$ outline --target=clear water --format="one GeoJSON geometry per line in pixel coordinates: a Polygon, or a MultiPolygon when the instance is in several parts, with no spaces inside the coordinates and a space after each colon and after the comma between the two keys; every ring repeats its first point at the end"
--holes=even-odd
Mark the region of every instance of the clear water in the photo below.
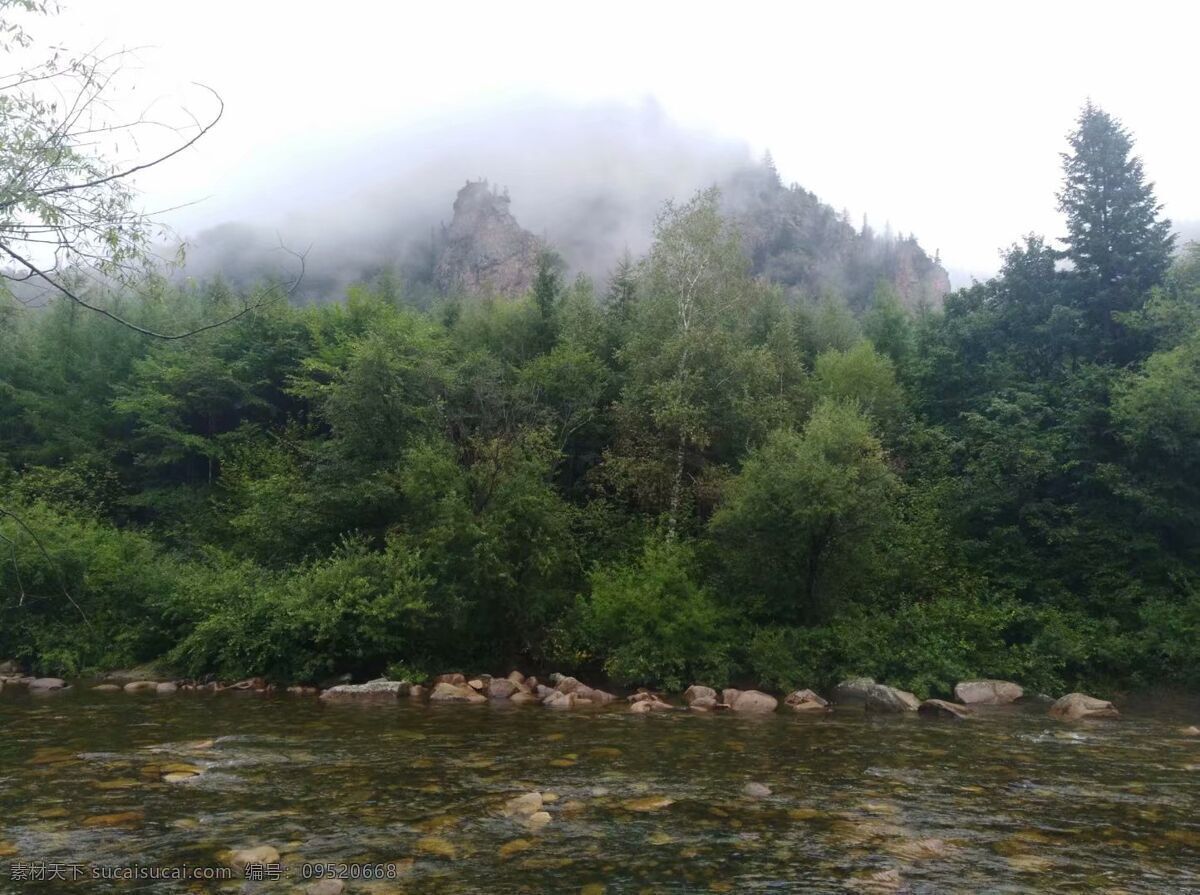
{"type": "Polygon", "coordinates": [[[384,880],[346,880],[345,892],[405,893],[962,892],[1200,893],[1200,738],[1183,737],[1179,728],[1200,722],[1200,703],[1148,704],[1111,723],[1062,724],[1037,707],[994,711],[965,724],[866,715],[849,709],[826,717],[634,714],[616,708],[568,713],[530,706],[329,705],[313,698],[247,694],[101,695],[83,690],[39,697],[6,689],[0,698],[0,892],[304,892],[303,868],[330,862],[383,867],[384,880]],[[9,869],[39,861],[76,865],[84,872],[134,865],[222,867],[232,850],[266,845],[277,849],[288,872],[279,880],[22,882],[9,869]],[[502,811],[506,799],[533,789],[549,795],[550,822],[538,830],[502,811]],[[746,782],[764,783],[773,794],[756,800],[742,793],[746,782]],[[199,774],[167,783],[164,774],[199,774]]]}

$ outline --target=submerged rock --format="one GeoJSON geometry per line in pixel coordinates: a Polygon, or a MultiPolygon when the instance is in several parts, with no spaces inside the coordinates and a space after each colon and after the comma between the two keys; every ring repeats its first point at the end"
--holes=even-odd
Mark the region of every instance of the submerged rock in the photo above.
{"type": "Polygon", "coordinates": [[[1115,706],[1110,702],[1102,700],[1080,693],[1071,693],[1062,697],[1052,704],[1049,710],[1049,716],[1063,720],[1113,719],[1117,719],[1121,716],[1115,706]]]}
{"type": "Polygon", "coordinates": [[[100,684],[92,687],[91,690],[98,692],[120,692],[122,689],[120,685],[116,684],[109,684],[100,684]]]}
{"type": "Polygon", "coordinates": [[[178,689],[178,685],[173,682],[160,682],[155,689],[158,694],[170,694],[175,693],[178,689]]]}
{"type": "Polygon", "coordinates": [[[871,687],[875,686],[875,679],[868,677],[858,677],[845,680],[838,684],[833,691],[833,700],[835,704],[863,704],[871,687]]]}
{"type": "Polygon", "coordinates": [[[758,782],[747,782],[742,789],[743,794],[751,798],[765,798],[772,795],[770,788],[763,784],[758,782]]]}
{"type": "Polygon", "coordinates": [[[504,804],[503,811],[504,816],[526,816],[542,810],[544,802],[542,793],[534,791],[521,794],[510,799],[504,804]]]}
{"type": "Polygon", "coordinates": [[[279,862],[280,858],[279,852],[271,846],[260,846],[234,851],[229,856],[228,863],[234,870],[241,871],[249,864],[274,864],[279,862]]]}
{"type": "Polygon", "coordinates": [[[515,704],[535,704],[541,701],[540,697],[532,693],[525,690],[521,690],[512,694],[509,698],[509,701],[515,704]]]}
{"type": "Polygon", "coordinates": [[[1192,726],[1182,728],[1180,732],[1182,735],[1192,737],[1200,737],[1200,726],[1192,726]]]}
{"type": "Polygon", "coordinates": [[[902,713],[910,711],[916,711],[919,707],[920,701],[914,694],[883,684],[873,684],[867,691],[864,702],[867,711],[885,713],[902,713]]]}
{"type": "Polygon", "coordinates": [[[393,681],[385,679],[378,679],[362,684],[343,684],[332,687],[321,693],[321,699],[331,700],[348,699],[369,699],[394,700],[409,695],[412,685],[406,681],[393,681]]]}
{"type": "Polygon", "coordinates": [[[326,878],[311,883],[303,890],[306,895],[341,895],[345,889],[345,885],[342,880],[333,878],[326,878]]]}
{"type": "Polygon", "coordinates": [[[937,699],[929,699],[921,703],[917,710],[921,717],[965,720],[973,715],[973,710],[967,706],[937,699]]]}
{"type": "Polygon", "coordinates": [[[438,682],[429,697],[430,703],[486,703],[487,698],[464,685],[457,685],[447,682],[438,682]]]}
{"type": "Polygon", "coordinates": [[[814,712],[821,713],[829,711],[829,702],[810,689],[796,690],[785,698],[784,704],[796,712],[814,712]]]}
{"type": "Polygon", "coordinates": [[[658,695],[647,690],[642,689],[627,698],[630,703],[630,711],[636,713],[646,713],[672,710],[672,706],[664,701],[658,695]]]}
{"type": "Polygon", "coordinates": [[[983,679],[959,682],[954,689],[954,695],[960,702],[969,705],[1004,705],[1012,703],[1024,697],[1024,690],[1020,685],[1012,682],[1000,680],[983,679]]]}

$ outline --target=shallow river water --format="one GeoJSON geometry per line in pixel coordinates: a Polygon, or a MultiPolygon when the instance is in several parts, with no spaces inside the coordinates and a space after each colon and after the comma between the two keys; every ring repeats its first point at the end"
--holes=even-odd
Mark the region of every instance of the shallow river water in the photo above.
{"type": "Polygon", "coordinates": [[[1066,724],[1046,718],[1044,706],[997,710],[963,723],[871,716],[847,708],[826,717],[634,714],[618,709],[562,712],[535,706],[330,705],[313,698],[244,693],[149,695],[95,693],[77,689],[59,694],[0,693],[0,892],[304,892],[322,871],[345,877],[345,893],[528,893],[1053,892],[1200,893],[1200,739],[1183,736],[1179,728],[1200,722],[1200,703],[1130,707],[1118,722],[1066,724]],[[279,879],[210,881],[98,880],[133,868],[224,868],[232,851],[260,846],[279,851],[279,879]],[[550,820],[541,826],[503,812],[506,800],[531,790],[544,794],[550,820]],[[743,789],[748,782],[765,784],[772,794],[753,799],[743,789]],[[26,882],[50,868],[59,879],[26,882]]]}

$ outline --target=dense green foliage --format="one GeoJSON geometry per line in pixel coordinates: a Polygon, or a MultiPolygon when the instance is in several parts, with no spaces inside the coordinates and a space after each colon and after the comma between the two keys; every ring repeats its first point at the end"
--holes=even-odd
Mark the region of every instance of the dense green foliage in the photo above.
{"type": "MultiPolygon", "coordinates": [[[[1012,248],[998,277],[948,296],[943,310],[906,309],[886,282],[863,309],[825,293],[800,299],[754,271],[773,269],[760,233],[750,253],[714,191],[665,209],[647,257],[622,263],[601,298],[587,281],[565,282],[556,257],[543,255],[531,294],[498,300],[451,296],[424,310],[406,303],[394,281],[352,289],[342,301],[296,309],[280,301],[185,340],[158,342],[67,302],[37,313],[0,305],[0,652],[51,672],[162,660],[189,674],[312,680],[334,673],[540,665],[674,687],[694,681],[820,686],[846,674],[869,674],[934,695],[966,676],[1010,676],[1037,688],[1200,685],[1200,251],[1176,257],[1127,133],[1103,111],[1086,106],[1072,140],[1061,203],[1070,223],[1063,253],[1034,237],[1012,248]]],[[[227,317],[240,300],[220,283],[185,289],[149,282],[140,295],[101,297],[147,328],[227,317]]]]}

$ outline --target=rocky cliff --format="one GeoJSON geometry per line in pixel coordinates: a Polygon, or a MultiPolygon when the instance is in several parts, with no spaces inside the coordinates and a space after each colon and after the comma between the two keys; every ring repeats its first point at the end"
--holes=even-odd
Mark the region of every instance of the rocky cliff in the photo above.
{"type": "Polygon", "coordinates": [[[542,243],[537,237],[522,228],[509,210],[510,199],[507,193],[494,190],[486,180],[468,182],[458,193],[453,206],[453,216],[449,225],[444,225],[434,250],[433,280],[438,290],[445,294],[502,295],[513,296],[523,294],[532,284],[542,243]]]}

